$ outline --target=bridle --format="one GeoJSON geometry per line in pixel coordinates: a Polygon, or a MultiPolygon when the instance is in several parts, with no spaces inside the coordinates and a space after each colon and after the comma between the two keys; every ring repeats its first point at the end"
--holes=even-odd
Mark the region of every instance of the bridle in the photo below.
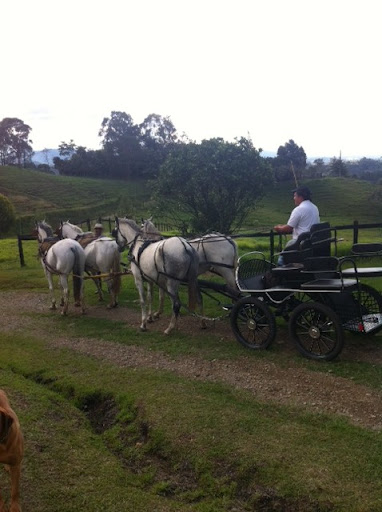
{"type": "Polygon", "coordinates": [[[112,233],[116,240],[117,244],[121,250],[125,247],[129,247],[129,253],[132,251],[140,234],[140,232],[138,232],[134,238],[130,241],[129,242],[127,238],[126,237],[122,232],[120,228],[120,224],[119,219],[118,217],[115,218],[116,228],[112,233]],[[123,239],[123,243],[122,245],[119,241],[119,236],[123,239]]]}

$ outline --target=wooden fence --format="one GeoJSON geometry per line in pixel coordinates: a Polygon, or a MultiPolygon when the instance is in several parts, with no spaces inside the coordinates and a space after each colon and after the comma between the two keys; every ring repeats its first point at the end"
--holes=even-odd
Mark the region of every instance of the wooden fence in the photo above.
{"type": "MultiPolygon", "coordinates": [[[[269,249],[271,262],[272,260],[273,262],[275,253],[280,251],[282,246],[282,239],[283,235],[278,234],[272,230],[269,232],[262,232],[233,235],[230,236],[235,239],[252,238],[269,238],[269,249]]],[[[355,219],[352,224],[336,226],[332,226],[331,229],[338,231],[342,231],[351,230],[353,233],[353,244],[358,243],[360,230],[365,230],[369,229],[382,228],[382,223],[375,223],[361,224],[355,219]]],[[[25,266],[24,256],[22,243],[23,241],[36,240],[36,237],[31,235],[18,235],[18,245],[19,257],[21,266],[25,266]]],[[[109,232],[111,233],[114,226],[114,219],[108,218],[102,219],[102,218],[95,221],[109,224],[109,232]]],[[[173,231],[174,228],[164,223],[157,223],[156,225],[159,231],[173,231]]],[[[92,220],[88,219],[77,223],[82,229],[85,225],[90,232],[92,220]]]]}

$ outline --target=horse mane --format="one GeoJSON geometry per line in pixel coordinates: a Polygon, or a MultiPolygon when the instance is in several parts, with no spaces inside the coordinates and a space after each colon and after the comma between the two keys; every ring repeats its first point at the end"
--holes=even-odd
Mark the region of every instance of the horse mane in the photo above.
{"type": "Polygon", "coordinates": [[[148,235],[162,236],[160,232],[155,225],[150,219],[147,219],[143,221],[143,225],[145,233],[148,235]]]}
{"type": "Polygon", "coordinates": [[[163,238],[162,234],[160,232],[156,226],[151,219],[143,219],[142,221],[142,225],[141,229],[145,238],[153,238],[156,240],[162,240],[163,238]]]}
{"type": "Polygon", "coordinates": [[[54,235],[52,227],[44,220],[45,221],[42,221],[38,222],[38,226],[46,232],[48,238],[50,237],[54,237],[54,235]]]}
{"type": "Polygon", "coordinates": [[[118,222],[127,224],[135,230],[140,233],[142,233],[142,231],[141,229],[135,221],[131,219],[125,218],[121,219],[118,220],[120,221],[118,222]]]}

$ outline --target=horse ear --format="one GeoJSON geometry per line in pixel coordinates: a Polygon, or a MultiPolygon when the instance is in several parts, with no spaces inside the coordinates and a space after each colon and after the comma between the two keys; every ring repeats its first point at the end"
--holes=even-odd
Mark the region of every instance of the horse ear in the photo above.
{"type": "Polygon", "coordinates": [[[151,215],[148,220],[151,222],[152,222],[153,218],[153,216],[151,215]]]}

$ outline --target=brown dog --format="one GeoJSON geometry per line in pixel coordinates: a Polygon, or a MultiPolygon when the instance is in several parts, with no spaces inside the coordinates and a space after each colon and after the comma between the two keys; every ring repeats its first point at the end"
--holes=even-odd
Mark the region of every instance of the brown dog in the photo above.
{"type": "MultiPolygon", "coordinates": [[[[11,486],[11,500],[9,512],[21,512],[19,501],[19,486],[21,471],[21,466],[24,450],[24,445],[23,436],[20,427],[19,421],[16,414],[10,406],[6,393],[0,389],[0,463],[5,464],[5,469],[10,472],[11,486]]],[[[0,512],[5,512],[7,509],[1,496],[0,497],[0,512]]]]}

